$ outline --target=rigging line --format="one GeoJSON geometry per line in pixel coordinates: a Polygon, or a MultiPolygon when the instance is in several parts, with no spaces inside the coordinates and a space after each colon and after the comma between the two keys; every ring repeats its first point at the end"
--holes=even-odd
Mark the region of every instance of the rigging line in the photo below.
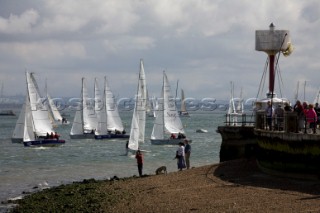
{"type": "Polygon", "coordinates": [[[278,63],[276,70],[278,70],[277,74],[279,81],[278,79],[278,83],[279,89],[280,97],[284,97],[282,95],[282,89],[283,83],[281,74],[280,69],[280,67],[278,63]]]}
{"type": "MultiPolygon", "coordinates": [[[[263,87],[264,89],[264,85],[265,79],[264,81],[266,74],[269,62],[268,57],[267,57],[264,68],[263,74],[260,81],[258,92],[256,96],[256,102],[258,99],[259,95],[261,95],[263,94],[260,94],[260,92],[262,93],[263,87]]],[[[254,113],[252,113],[250,117],[250,121],[252,121],[254,117],[254,113]]]]}
{"type": "MultiPolygon", "coordinates": [[[[277,72],[277,69],[279,61],[281,49],[283,45],[288,34],[286,32],[284,36],[281,44],[278,51],[278,56],[276,62],[276,67],[275,65],[276,69],[275,72],[277,72]]],[[[272,97],[271,102],[271,106],[272,104],[273,96],[274,92],[274,88],[272,88],[273,90],[271,96],[272,97]]],[[[276,76],[274,73],[273,78],[273,83],[275,80],[275,76],[276,76]]]]}
{"type": "Polygon", "coordinates": [[[177,80],[176,88],[175,99],[174,98],[175,102],[175,106],[177,107],[177,102],[176,104],[177,100],[177,96],[178,86],[179,80],[177,80]]]}
{"type": "Polygon", "coordinates": [[[281,82],[280,93],[281,91],[280,95],[281,93],[281,97],[283,97],[282,92],[282,88],[284,88],[284,85],[282,76],[280,68],[280,65],[278,65],[279,67],[279,79],[281,82]]]}
{"type": "Polygon", "coordinates": [[[260,81],[259,88],[256,98],[257,100],[259,96],[260,95],[261,95],[260,93],[264,86],[264,79],[266,74],[266,70],[268,66],[268,57],[266,60],[264,69],[263,74],[260,81]]]}

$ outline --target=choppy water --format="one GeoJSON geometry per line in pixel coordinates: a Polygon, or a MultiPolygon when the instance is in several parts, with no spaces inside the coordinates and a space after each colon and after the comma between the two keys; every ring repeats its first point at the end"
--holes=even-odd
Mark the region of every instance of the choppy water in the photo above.
{"type": "MultiPolygon", "coordinates": [[[[49,187],[90,178],[101,179],[112,177],[115,175],[119,177],[126,177],[139,174],[138,173],[134,156],[125,156],[125,146],[126,140],[96,140],[92,139],[80,140],[70,140],[69,135],[71,125],[58,127],[58,131],[61,135],[63,139],[66,139],[66,144],[59,147],[43,148],[33,148],[25,147],[21,144],[11,143],[11,137],[17,117],[1,116],[0,121],[0,201],[2,201],[19,196],[23,191],[28,192],[32,191],[34,187],[49,187]]],[[[219,152],[221,141],[220,135],[216,132],[217,126],[224,121],[224,113],[197,113],[192,114],[189,118],[181,118],[185,128],[187,136],[193,140],[192,145],[191,166],[201,166],[219,162],[219,152]],[[209,133],[196,133],[195,131],[200,128],[207,129],[209,133]]],[[[168,172],[177,171],[176,161],[173,160],[177,146],[158,146],[150,144],[150,138],[152,127],[153,118],[147,118],[146,131],[146,142],[140,147],[151,152],[145,153],[143,174],[154,174],[155,169],[163,165],[167,166],[168,172]]],[[[128,133],[130,128],[132,112],[120,112],[128,133]]]]}

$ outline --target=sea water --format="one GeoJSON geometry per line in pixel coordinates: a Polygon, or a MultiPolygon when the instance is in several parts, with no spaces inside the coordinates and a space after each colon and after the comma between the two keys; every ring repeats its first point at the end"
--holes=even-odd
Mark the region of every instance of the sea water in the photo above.
{"type": "MultiPolygon", "coordinates": [[[[0,116],[0,201],[18,197],[25,193],[40,189],[92,178],[99,179],[106,179],[114,176],[123,177],[138,175],[135,156],[131,154],[125,155],[126,139],[107,139],[103,140],[85,139],[70,139],[69,134],[71,128],[73,116],[67,118],[71,123],[70,125],[60,125],[56,129],[61,136],[60,138],[66,140],[65,144],[58,147],[38,148],[25,147],[21,144],[11,142],[11,138],[18,116],[0,116]]],[[[193,112],[190,117],[182,117],[182,122],[185,128],[186,134],[192,140],[191,167],[197,167],[219,162],[219,153],[221,141],[221,136],[216,132],[217,126],[223,124],[224,120],[224,112],[193,112]],[[196,133],[196,129],[206,129],[209,133],[196,133]]],[[[145,143],[140,145],[141,149],[146,150],[144,154],[144,163],[143,174],[155,174],[155,170],[161,166],[166,166],[169,173],[177,170],[177,163],[174,159],[178,146],[172,145],[151,145],[150,139],[154,118],[147,117],[145,136],[145,143]]],[[[132,112],[123,111],[120,115],[126,128],[128,134],[130,131],[132,112]]]]}

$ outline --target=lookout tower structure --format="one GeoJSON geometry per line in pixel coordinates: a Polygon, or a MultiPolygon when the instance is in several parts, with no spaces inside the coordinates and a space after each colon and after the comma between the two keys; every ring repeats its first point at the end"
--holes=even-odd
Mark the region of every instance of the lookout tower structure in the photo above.
{"type": "Polygon", "coordinates": [[[255,49],[258,51],[262,51],[267,53],[268,54],[269,64],[269,90],[267,94],[267,98],[276,98],[276,94],[274,92],[275,70],[275,58],[276,54],[280,52],[280,51],[288,55],[290,54],[289,49],[291,48],[290,35],[288,30],[275,30],[275,26],[272,22],[269,27],[269,30],[256,30],[255,37],[256,41],[255,45],[255,49]]]}

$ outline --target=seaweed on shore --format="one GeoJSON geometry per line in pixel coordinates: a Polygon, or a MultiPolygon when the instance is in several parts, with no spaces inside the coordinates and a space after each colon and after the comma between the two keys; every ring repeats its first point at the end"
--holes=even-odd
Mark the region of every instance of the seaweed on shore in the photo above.
{"type": "Polygon", "coordinates": [[[26,196],[20,200],[12,201],[10,202],[18,205],[9,211],[13,213],[22,212],[71,212],[101,212],[104,204],[108,203],[108,206],[116,205],[116,204],[124,199],[128,199],[130,195],[129,193],[118,193],[117,190],[98,190],[102,187],[108,187],[106,186],[111,185],[116,181],[122,181],[126,179],[133,179],[131,178],[119,178],[115,176],[109,180],[104,180],[86,179],[81,182],[75,182],[71,184],[58,186],[40,191],[26,196]]]}

